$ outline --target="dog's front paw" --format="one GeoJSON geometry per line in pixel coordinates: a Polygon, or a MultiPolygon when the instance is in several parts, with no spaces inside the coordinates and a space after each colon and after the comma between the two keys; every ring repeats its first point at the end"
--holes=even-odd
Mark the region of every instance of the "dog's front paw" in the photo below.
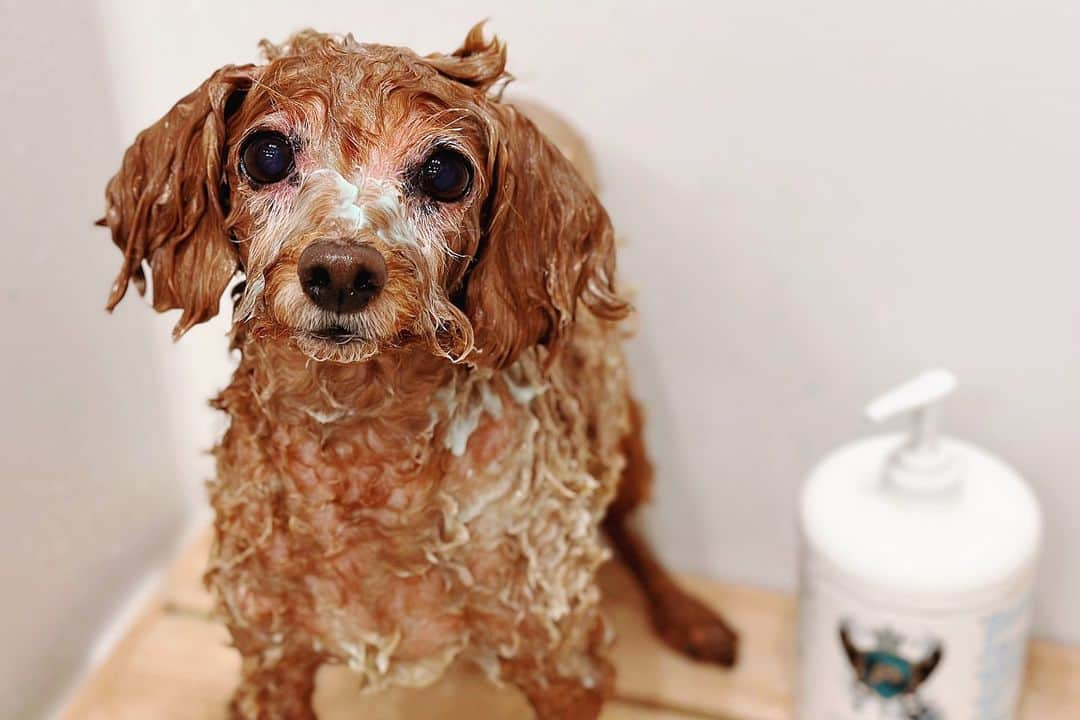
{"type": "Polygon", "coordinates": [[[318,720],[309,705],[292,703],[279,706],[272,705],[262,706],[242,702],[235,699],[228,706],[228,720],[318,720]]]}

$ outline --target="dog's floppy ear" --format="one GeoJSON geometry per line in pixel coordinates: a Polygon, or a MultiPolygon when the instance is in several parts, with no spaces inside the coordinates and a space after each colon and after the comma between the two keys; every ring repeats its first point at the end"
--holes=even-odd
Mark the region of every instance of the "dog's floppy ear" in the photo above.
{"type": "Polygon", "coordinates": [[[124,253],[123,263],[106,305],[111,311],[125,294],[129,283],[134,283],[141,295],[145,290],[144,263],[148,263],[152,273],[153,308],[160,311],[178,308],[183,312],[173,334],[176,339],[194,325],[214,316],[230,279],[238,270],[238,256],[224,229],[228,198],[223,169],[227,116],[237,108],[252,80],[255,66],[227,66],[213,73],[199,88],[179,101],[163,118],[139,134],[125,154],[120,171],[110,180],[106,192],[107,211],[102,223],[110,228],[114,242],[124,253]]]}
{"type": "Polygon", "coordinates": [[[525,116],[510,106],[491,102],[488,176],[490,180],[478,253],[466,279],[464,306],[476,334],[476,363],[497,367],[509,366],[525,348],[540,344],[548,346],[550,363],[571,329],[579,303],[601,319],[616,320],[626,317],[630,306],[616,294],[614,283],[614,233],[607,214],[589,187],[559,150],[525,116]]]}

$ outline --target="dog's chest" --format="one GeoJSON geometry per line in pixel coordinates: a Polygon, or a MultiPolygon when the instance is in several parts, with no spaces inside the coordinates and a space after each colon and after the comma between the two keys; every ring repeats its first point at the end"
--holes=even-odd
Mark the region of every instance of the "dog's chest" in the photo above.
{"type": "Polygon", "coordinates": [[[520,466],[531,463],[533,446],[542,424],[530,406],[532,400],[543,392],[543,385],[520,387],[503,374],[456,374],[408,398],[393,397],[402,393],[387,389],[387,399],[375,408],[353,407],[349,399],[324,392],[319,401],[303,408],[302,413],[279,413],[263,444],[270,465],[276,470],[280,496],[292,517],[309,516],[326,524],[332,515],[336,530],[353,529],[392,530],[406,537],[410,529],[428,530],[431,512],[445,513],[448,505],[457,506],[456,513],[465,523],[477,518],[488,505],[514,502],[507,494],[511,477],[520,478],[520,466]]]}
{"type": "Polygon", "coordinates": [[[375,684],[402,673],[434,673],[469,643],[469,614],[505,618],[508,642],[524,612],[555,621],[566,613],[590,582],[597,556],[595,529],[611,491],[589,474],[583,424],[567,413],[576,403],[562,403],[533,366],[500,373],[450,372],[431,381],[378,386],[372,377],[305,378],[240,377],[218,402],[233,418],[219,451],[219,478],[211,488],[220,534],[209,577],[235,624],[258,625],[271,618],[270,638],[287,625],[272,619],[287,616],[320,650],[351,664],[375,684]]]}

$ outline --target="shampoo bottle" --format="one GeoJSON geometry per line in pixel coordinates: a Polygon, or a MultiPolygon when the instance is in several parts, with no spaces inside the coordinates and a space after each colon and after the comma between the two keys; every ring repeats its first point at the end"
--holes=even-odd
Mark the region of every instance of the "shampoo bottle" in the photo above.
{"type": "Polygon", "coordinates": [[[903,414],[911,417],[907,434],[883,434],[852,443],[830,454],[810,473],[801,495],[800,518],[802,542],[797,720],[1011,720],[1015,715],[1026,654],[1032,587],[1041,534],[1041,514],[1033,492],[1011,467],[977,447],[938,434],[939,403],[956,388],[953,375],[935,369],[888,393],[870,405],[866,414],[878,423],[903,414]]]}

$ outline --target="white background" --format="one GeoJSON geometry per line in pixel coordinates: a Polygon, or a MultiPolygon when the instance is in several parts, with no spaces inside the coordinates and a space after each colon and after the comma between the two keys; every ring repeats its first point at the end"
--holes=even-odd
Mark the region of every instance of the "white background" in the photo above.
{"type": "Polygon", "coordinates": [[[61,13],[58,2],[15,4],[4,17],[4,140],[9,168],[3,175],[3,319],[0,541],[8,549],[0,625],[0,716],[33,706],[63,684],[109,614],[201,509],[206,449],[221,426],[204,401],[229,375],[222,321],[197,329],[174,348],[167,341],[175,317],[155,318],[134,299],[108,321],[100,310],[121,255],[89,221],[100,213],[102,188],[134,135],[221,64],[253,60],[258,38],[282,39],[304,25],[429,52],[452,50],[480,17],[509,44],[514,94],[539,99],[565,113],[588,138],[598,161],[604,198],[622,238],[621,274],[637,291],[641,330],[631,349],[637,384],[650,416],[649,439],[659,470],[657,501],[647,517],[654,538],[672,566],[725,579],[790,589],[794,580],[796,491],[808,467],[832,447],[867,431],[859,410],[874,394],[930,364],[953,368],[963,383],[946,416],[950,431],[1002,455],[1033,483],[1047,511],[1047,544],[1040,580],[1037,631],[1058,640],[1080,642],[1080,487],[1077,483],[1080,389],[1080,6],[1070,0],[907,2],[761,0],[711,3],[458,2],[144,3],[107,1],[61,13]]]}

